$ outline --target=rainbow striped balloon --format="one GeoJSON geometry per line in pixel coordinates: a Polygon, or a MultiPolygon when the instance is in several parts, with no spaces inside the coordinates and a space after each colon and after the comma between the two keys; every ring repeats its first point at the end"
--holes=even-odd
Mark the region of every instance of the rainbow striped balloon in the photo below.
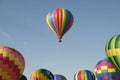
{"type": "Polygon", "coordinates": [[[54,74],[54,80],[67,80],[65,76],[58,74],[54,74]]]}
{"type": "Polygon", "coordinates": [[[74,19],[72,13],[71,15],[71,11],[70,13],[67,9],[62,8],[58,8],[56,9],[55,9],[51,12],[47,14],[46,21],[48,26],[53,33],[55,33],[59,40],[60,43],[63,36],[72,26],[74,19]]]}
{"type": "Polygon", "coordinates": [[[5,46],[0,46],[0,80],[19,80],[19,79],[23,72],[25,66],[25,62],[23,56],[16,50],[12,48],[5,46]]]}
{"type": "Polygon", "coordinates": [[[53,75],[49,70],[45,69],[37,69],[39,70],[35,70],[32,74],[30,78],[30,80],[54,80],[54,76],[53,75]]]}
{"type": "Polygon", "coordinates": [[[105,59],[101,60],[97,63],[95,67],[95,71],[97,78],[97,80],[120,80],[120,73],[116,68],[109,60],[110,59],[105,59]]]}
{"type": "Polygon", "coordinates": [[[88,70],[81,70],[75,74],[74,79],[75,80],[95,80],[95,76],[94,73],[88,70]]]}
{"type": "Polygon", "coordinates": [[[105,52],[106,50],[106,54],[108,58],[115,67],[120,71],[120,34],[118,34],[114,36],[106,43],[105,52]]]}

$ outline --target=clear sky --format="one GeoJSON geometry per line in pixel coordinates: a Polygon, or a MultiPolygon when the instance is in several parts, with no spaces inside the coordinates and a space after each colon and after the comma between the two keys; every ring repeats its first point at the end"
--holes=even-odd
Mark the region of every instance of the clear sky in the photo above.
{"type": "Polygon", "coordinates": [[[28,80],[30,79],[30,76],[34,70],[42,68],[45,68],[49,70],[54,74],[60,74],[64,76],[69,80],[73,80],[74,79],[74,75],[77,71],[81,70],[86,69],[90,70],[94,72],[94,68],[98,61],[106,57],[105,50],[105,45],[108,40],[114,35],[120,33],[120,0],[0,0],[0,45],[3,46],[9,46],[14,48],[18,50],[24,56],[26,64],[24,72],[25,76],[27,76],[28,80]],[[49,29],[45,21],[47,13],[56,8],[62,8],[60,7],[68,9],[73,15],[74,17],[74,22],[72,28],[64,36],[61,43],[58,42],[57,38],[49,29]]]}

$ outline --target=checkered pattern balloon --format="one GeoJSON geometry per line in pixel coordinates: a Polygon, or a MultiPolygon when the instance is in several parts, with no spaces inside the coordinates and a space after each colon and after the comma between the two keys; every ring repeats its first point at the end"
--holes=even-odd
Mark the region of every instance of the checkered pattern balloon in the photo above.
{"type": "Polygon", "coordinates": [[[25,66],[25,62],[23,56],[16,50],[12,48],[5,46],[0,46],[0,80],[19,80],[19,79],[23,72],[25,66]]]}
{"type": "Polygon", "coordinates": [[[120,73],[112,63],[107,59],[102,59],[104,60],[101,60],[97,63],[95,67],[95,71],[97,78],[97,80],[120,80],[120,73]]]}

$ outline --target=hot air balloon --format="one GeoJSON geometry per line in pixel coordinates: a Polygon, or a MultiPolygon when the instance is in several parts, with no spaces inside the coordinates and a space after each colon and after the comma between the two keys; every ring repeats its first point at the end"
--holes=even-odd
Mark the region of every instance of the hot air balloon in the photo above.
{"type": "Polygon", "coordinates": [[[74,79],[75,80],[95,80],[95,76],[94,73],[89,70],[81,70],[75,74],[74,79]]]}
{"type": "Polygon", "coordinates": [[[56,33],[54,34],[58,37],[59,41],[60,43],[63,36],[66,32],[69,32],[67,31],[71,28],[74,21],[73,14],[72,16],[71,12],[66,9],[62,8],[57,8],[55,9],[51,12],[48,13],[46,17],[46,22],[48,26],[53,33],[56,33]]]}
{"type": "Polygon", "coordinates": [[[21,53],[14,49],[10,47],[6,46],[0,46],[0,80],[19,80],[19,79],[22,74],[24,70],[25,65],[25,61],[24,58],[21,53]]]}
{"type": "Polygon", "coordinates": [[[67,80],[65,77],[65,76],[58,74],[54,74],[54,80],[67,80]]]}
{"type": "Polygon", "coordinates": [[[109,60],[110,59],[105,58],[105,59],[99,61],[96,65],[94,71],[95,69],[95,73],[97,77],[97,80],[120,80],[120,73],[116,68],[109,60]]]}
{"type": "Polygon", "coordinates": [[[27,80],[27,77],[24,75],[22,75],[19,80],[27,80]]]}
{"type": "Polygon", "coordinates": [[[54,76],[53,75],[49,70],[45,69],[39,69],[35,70],[32,74],[30,78],[30,80],[54,80],[54,76]]]}
{"type": "Polygon", "coordinates": [[[118,35],[115,35],[111,38],[110,39],[106,44],[105,50],[106,52],[106,54],[108,58],[115,67],[120,71],[120,34],[116,34],[118,35]]]}

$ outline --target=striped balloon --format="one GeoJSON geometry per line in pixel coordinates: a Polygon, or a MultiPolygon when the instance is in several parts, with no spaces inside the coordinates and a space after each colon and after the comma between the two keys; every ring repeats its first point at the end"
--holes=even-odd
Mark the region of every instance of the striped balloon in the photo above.
{"type": "Polygon", "coordinates": [[[55,33],[59,40],[60,43],[63,36],[72,26],[74,19],[73,20],[73,15],[70,13],[72,12],[70,12],[66,9],[62,8],[58,8],[56,9],[55,9],[51,12],[47,14],[46,21],[47,24],[50,29],[53,33],[55,33]]]}
{"type": "Polygon", "coordinates": [[[106,54],[108,58],[115,67],[120,71],[120,34],[116,34],[118,35],[114,35],[106,44],[106,47],[105,48],[106,54]]]}
{"type": "Polygon", "coordinates": [[[54,80],[67,80],[65,77],[65,76],[58,74],[54,74],[54,80]]]}
{"type": "Polygon", "coordinates": [[[94,71],[95,69],[95,73],[97,77],[97,80],[120,80],[120,73],[116,68],[109,60],[110,59],[102,59],[104,60],[100,60],[96,65],[94,71]]]}
{"type": "Polygon", "coordinates": [[[54,80],[54,76],[53,75],[49,70],[45,69],[37,69],[39,70],[35,70],[32,74],[30,78],[30,80],[54,80]]]}
{"type": "Polygon", "coordinates": [[[95,76],[94,73],[88,70],[81,70],[75,74],[74,79],[75,80],[95,80],[95,76]]]}
{"type": "Polygon", "coordinates": [[[0,80],[19,80],[19,79],[23,72],[25,66],[25,62],[23,56],[16,50],[12,48],[5,46],[0,46],[0,80]]]}

